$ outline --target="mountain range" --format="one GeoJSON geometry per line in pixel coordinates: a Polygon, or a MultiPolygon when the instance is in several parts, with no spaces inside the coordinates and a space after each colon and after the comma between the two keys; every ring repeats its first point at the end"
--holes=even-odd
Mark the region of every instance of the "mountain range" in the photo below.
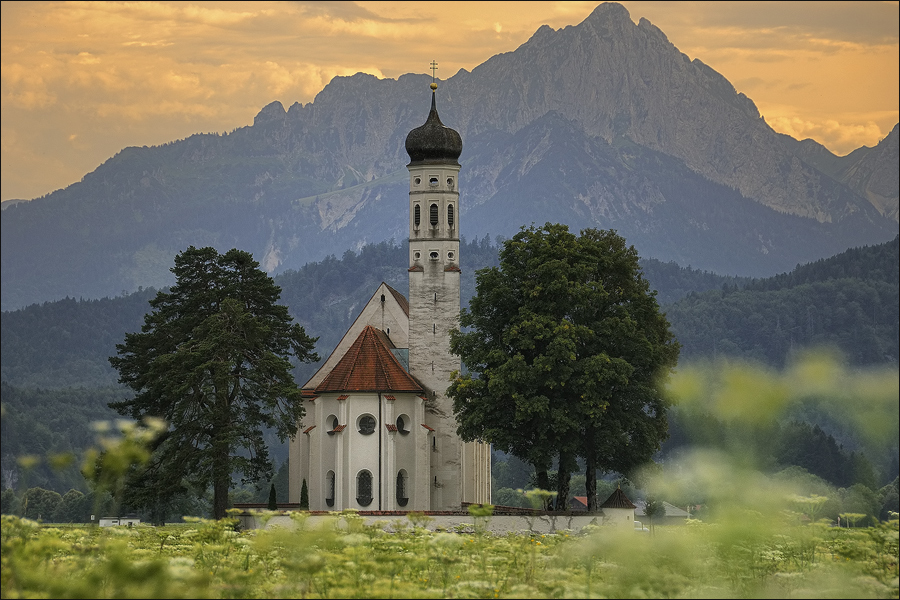
{"type": "MultiPolygon", "coordinates": [[[[562,222],[575,231],[587,227],[615,229],[644,256],[728,275],[763,277],[855,247],[889,241],[898,234],[898,127],[877,145],[839,158],[812,140],[799,141],[770,129],[751,100],[699,59],[690,60],[645,18],[636,25],[622,5],[605,2],[578,25],[556,30],[544,25],[522,46],[438,83],[437,104],[442,121],[462,134],[459,223],[463,237],[511,237],[522,225],[562,222]]],[[[172,257],[190,245],[246,249],[272,274],[372,243],[407,239],[408,193],[404,139],[428,115],[430,76],[404,75],[395,80],[361,74],[333,79],[309,104],[264,106],[251,125],[225,134],[199,134],[156,147],[126,148],[71,186],[30,201],[4,203],[2,214],[2,310],[67,297],[98,298],[171,283],[172,257]]]]}

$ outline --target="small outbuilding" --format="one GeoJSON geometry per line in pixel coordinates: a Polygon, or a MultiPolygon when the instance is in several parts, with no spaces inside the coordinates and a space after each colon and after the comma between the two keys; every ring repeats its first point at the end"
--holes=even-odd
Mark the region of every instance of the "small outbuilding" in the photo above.
{"type": "Polygon", "coordinates": [[[618,487],[600,507],[604,516],[604,524],[608,525],[633,527],[636,507],[618,487]]]}
{"type": "MultiPolygon", "coordinates": [[[[661,517],[658,516],[652,520],[653,525],[674,525],[683,524],[691,517],[690,513],[683,509],[664,501],[665,515],[661,517]]],[[[639,500],[636,503],[635,518],[640,520],[645,524],[652,523],[650,518],[646,516],[645,509],[646,505],[645,501],[639,500]]]]}
{"type": "Polygon", "coordinates": [[[141,523],[140,517],[131,515],[129,516],[115,516],[99,517],[99,527],[123,526],[132,527],[141,523]]]}

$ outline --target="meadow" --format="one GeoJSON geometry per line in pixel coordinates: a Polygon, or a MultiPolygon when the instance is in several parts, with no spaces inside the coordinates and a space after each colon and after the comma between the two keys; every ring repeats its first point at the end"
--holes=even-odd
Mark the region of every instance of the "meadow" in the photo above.
{"type": "Polygon", "coordinates": [[[365,525],[360,517],[345,512],[329,526],[306,527],[306,513],[293,514],[293,527],[235,531],[236,519],[213,521],[198,519],[180,525],[99,528],[95,526],[51,527],[16,517],[2,516],[2,598],[639,598],[643,597],[700,598],[798,597],[813,598],[898,598],[898,520],[866,528],[841,528],[803,521],[802,514],[788,511],[769,516],[745,514],[736,520],[655,527],[652,535],[602,526],[578,535],[566,531],[548,535],[516,533],[496,537],[475,527],[462,531],[430,531],[423,515],[378,525],[365,525]]]}

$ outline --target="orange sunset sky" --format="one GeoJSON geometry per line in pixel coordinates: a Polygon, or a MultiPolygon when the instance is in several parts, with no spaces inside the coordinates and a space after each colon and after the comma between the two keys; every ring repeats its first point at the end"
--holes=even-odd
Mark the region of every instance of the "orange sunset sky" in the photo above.
{"type": "MultiPolygon", "coordinates": [[[[223,132],[251,124],[258,110],[275,99],[287,106],[311,101],[332,77],[362,71],[390,79],[409,72],[427,73],[431,59],[439,63],[438,78],[449,78],[461,68],[472,69],[495,54],[515,50],[544,23],[556,28],[579,24],[599,2],[262,2],[2,2],[2,199],[30,199],[73,183],[124,147],[161,144],[200,132],[223,132]]],[[[811,137],[841,156],[862,145],[876,145],[898,121],[898,2],[623,2],[635,23],[643,16],[660,28],[680,51],[713,67],[754,101],[772,128],[800,139],[811,137]]]]}

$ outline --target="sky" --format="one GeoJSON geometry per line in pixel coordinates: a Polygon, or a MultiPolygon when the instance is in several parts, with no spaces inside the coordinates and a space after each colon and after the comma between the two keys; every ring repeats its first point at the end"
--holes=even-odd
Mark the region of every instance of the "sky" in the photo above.
{"type": "MultiPolygon", "coordinates": [[[[202,132],[228,132],[251,123],[261,108],[272,101],[310,103],[334,76],[366,72],[386,79],[412,72],[428,73],[431,60],[438,61],[437,78],[449,78],[461,68],[471,70],[497,53],[513,51],[545,23],[556,29],[580,23],[599,2],[12,2],[3,1],[1,18],[0,96],[2,100],[1,200],[35,198],[75,182],[126,146],[158,145],[202,132]]],[[[878,143],[900,119],[898,2],[625,2],[634,22],[647,17],[682,52],[714,68],[751,99],[773,129],[801,139],[813,138],[838,155],[878,143]]]]}

